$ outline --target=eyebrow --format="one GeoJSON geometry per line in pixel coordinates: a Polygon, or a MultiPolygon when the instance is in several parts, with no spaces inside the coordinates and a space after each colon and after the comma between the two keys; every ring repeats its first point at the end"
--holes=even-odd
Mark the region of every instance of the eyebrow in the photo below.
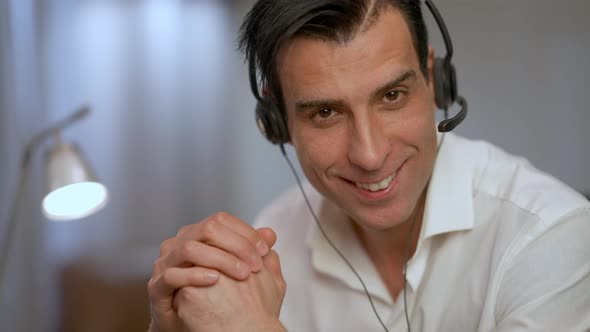
{"type": "MultiPolygon", "coordinates": [[[[296,102],[295,107],[296,111],[302,112],[308,109],[312,109],[327,106],[339,108],[344,108],[346,104],[343,99],[317,99],[319,100],[299,101],[296,102]]],[[[372,94],[371,99],[376,99],[394,88],[401,83],[410,79],[415,79],[416,75],[416,71],[411,69],[404,72],[396,78],[388,82],[384,85],[374,90],[372,94]]]]}
{"type": "Polygon", "coordinates": [[[332,107],[341,108],[345,107],[345,102],[340,99],[319,99],[321,100],[300,101],[296,102],[295,110],[299,112],[303,112],[308,109],[312,109],[329,106],[332,107]]]}
{"type": "Polygon", "coordinates": [[[372,99],[377,99],[394,88],[401,83],[408,80],[412,79],[412,80],[416,78],[416,72],[411,69],[406,71],[396,78],[382,86],[374,90],[372,94],[372,99]]]}

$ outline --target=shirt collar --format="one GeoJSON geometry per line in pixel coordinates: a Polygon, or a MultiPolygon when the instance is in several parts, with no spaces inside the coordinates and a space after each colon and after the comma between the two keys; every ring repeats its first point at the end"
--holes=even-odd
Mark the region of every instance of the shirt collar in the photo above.
{"type": "MultiPolygon", "coordinates": [[[[435,162],[433,173],[430,180],[417,251],[408,264],[407,279],[413,289],[417,288],[425,271],[429,246],[428,238],[444,233],[472,229],[474,219],[472,190],[473,182],[473,171],[465,155],[461,153],[457,136],[450,133],[446,133],[435,162]]],[[[356,235],[349,220],[340,209],[322,197],[309,186],[307,191],[313,191],[314,210],[319,212],[318,216],[322,227],[334,244],[360,275],[374,297],[389,303],[393,302],[386,287],[381,280],[378,273],[356,235]]],[[[326,240],[314,221],[307,237],[308,244],[312,251],[312,263],[315,269],[339,280],[356,290],[363,291],[362,285],[347,265],[326,240]]]]}
{"type": "MultiPolygon", "coordinates": [[[[427,265],[430,243],[429,238],[440,234],[468,230],[472,229],[474,224],[473,197],[474,167],[470,162],[469,156],[460,147],[460,138],[451,133],[444,133],[445,137],[437,156],[428,189],[423,217],[421,232],[415,254],[408,263],[406,277],[413,290],[418,288],[427,265]]],[[[439,142],[443,136],[439,133],[439,142]]]]}
{"type": "Polygon", "coordinates": [[[472,229],[474,221],[473,200],[473,167],[464,151],[460,151],[460,145],[459,138],[451,133],[446,133],[435,163],[428,190],[423,218],[423,230],[420,239],[426,239],[435,235],[449,232],[472,229]]]}

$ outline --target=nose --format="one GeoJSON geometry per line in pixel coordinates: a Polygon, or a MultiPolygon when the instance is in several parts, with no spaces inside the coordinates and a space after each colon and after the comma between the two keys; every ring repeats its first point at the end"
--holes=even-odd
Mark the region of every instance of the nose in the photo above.
{"type": "Polygon", "coordinates": [[[348,155],[349,161],[353,164],[366,171],[374,171],[380,169],[386,159],[389,152],[389,145],[387,137],[383,127],[377,115],[370,112],[365,112],[360,116],[355,117],[353,122],[348,155]]]}

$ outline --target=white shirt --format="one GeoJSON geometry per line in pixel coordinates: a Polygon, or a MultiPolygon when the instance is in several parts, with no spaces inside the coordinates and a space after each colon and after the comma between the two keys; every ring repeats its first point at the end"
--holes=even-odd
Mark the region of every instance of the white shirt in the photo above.
{"type": "MultiPolygon", "coordinates": [[[[426,200],[423,224],[416,252],[408,263],[407,302],[412,331],[457,332],[462,331],[590,331],[590,203],[582,196],[553,178],[533,168],[525,159],[514,157],[487,143],[470,141],[448,133],[437,157],[426,200]]],[[[255,225],[272,227],[279,237],[275,249],[279,254],[287,289],[281,313],[281,321],[290,332],[383,331],[358,280],[319,232],[298,188],[294,187],[261,212],[255,225]]],[[[406,331],[403,294],[394,301],[345,217],[340,210],[306,184],[305,189],[326,233],[362,277],[369,290],[377,310],[390,331],[406,331]]]]}

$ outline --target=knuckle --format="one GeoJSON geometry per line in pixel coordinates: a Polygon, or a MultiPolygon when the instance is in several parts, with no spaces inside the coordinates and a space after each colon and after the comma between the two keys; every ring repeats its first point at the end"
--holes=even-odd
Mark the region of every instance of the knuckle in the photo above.
{"type": "Polygon", "coordinates": [[[187,300],[191,297],[187,295],[187,291],[188,287],[184,287],[180,289],[179,289],[176,294],[175,297],[175,301],[177,301],[179,305],[179,310],[181,304],[186,303],[187,300]]]}
{"type": "Polygon", "coordinates": [[[154,261],[153,266],[153,275],[157,274],[163,264],[163,257],[161,256],[154,261]]]}
{"type": "Polygon", "coordinates": [[[192,227],[194,225],[186,225],[182,227],[181,227],[178,232],[177,234],[177,238],[178,237],[184,234],[189,231],[192,227]]]}
{"type": "Polygon", "coordinates": [[[234,244],[236,250],[244,257],[248,257],[254,254],[258,255],[254,247],[248,242],[244,241],[240,239],[240,241],[236,241],[234,244]]]}
{"type": "Polygon", "coordinates": [[[183,260],[186,260],[192,256],[195,248],[193,241],[187,241],[181,244],[179,251],[179,254],[183,260]]]}
{"type": "Polygon", "coordinates": [[[167,239],[163,241],[160,246],[160,255],[164,255],[168,253],[171,249],[173,245],[174,239],[167,239]]]}
{"type": "Polygon", "coordinates": [[[178,317],[182,320],[186,320],[190,319],[192,310],[190,308],[195,305],[195,300],[192,294],[193,292],[191,287],[183,287],[176,293],[175,298],[175,304],[177,311],[178,317]]]}
{"type": "Polygon", "coordinates": [[[264,238],[263,238],[256,232],[254,228],[252,228],[246,233],[246,237],[248,241],[254,245],[260,241],[264,241],[264,238]]]}
{"type": "Polygon", "coordinates": [[[195,301],[200,295],[198,291],[198,288],[189,286],[181,288],[178,292],[176,296],[177,296],[180,303],[194,303],[195,301]]]}
{"type": "Polygon", "coordinates": [[[282,278],[281,277],[279,281],[278,279],[278,283],[281,294],[285,294],[287,289],[287,285],[286,281],[282,278]]]}
{"type": "Polygon", "coordinates": [[[205,240],[210,240],[214,238],[218,228],[218,221],[215,219],[208,219],[207,221],[203,222],[202,228],[201,235],[205,240]]]}
{"type": "Polygon", "coordinates": [[[216,212],[212,217],[212,219],[219,220],[217,221],[222,221],[230,218],[231,215],[228,213],[224,211],[218,211],[220,212],[216,212]]]}

